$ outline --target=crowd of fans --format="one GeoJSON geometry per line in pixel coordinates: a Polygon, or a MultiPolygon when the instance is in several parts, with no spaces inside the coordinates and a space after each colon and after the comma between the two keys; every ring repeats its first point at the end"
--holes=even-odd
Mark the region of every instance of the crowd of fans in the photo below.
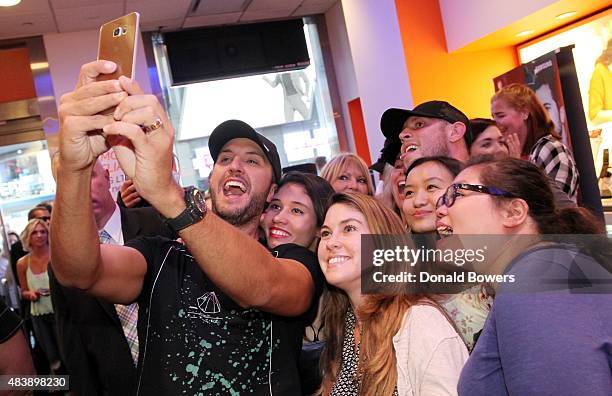
{"type": "MultiPolygon", "coordinates": [[[[425,102],[411,110],[389,109],[381,116],[381,130],[386,139],[373,175],[364,160],[354,153],[342,153],[330,159],[317,174],[293,171],[283,173],[275,145],[244,122],[233,120],[222,123],[210,135],[209,146],[214,162],[205,204],[203,192],[179,186],[172,174],[173,129],[158,99],[143,95],[136,83],[127,79],[96,81],[96,75],[112,72],[115,65],[100,61],[84,65],[76,89],[62,98],[60,152],[52,158],[58,189],[49,228],[50,208],[34,207],[21,239],[26,255],[15,259],[25,314],[52,373],[69,374],[72,394],[253,394],[394,395],[612,394],[612,316],[611,311],[612,247],[605,239],[603,221],[579,205],[578,173],[574,160],[542,104],[528,87],[512,83],[491,98],[492,119],[469,119],[464,113],[445,101],[425,102]],[[432,248],[453,245],[455,235],[502,235],[507,243],[477,272],[519,278],[530,282],[473,282],[454,292],[408,283],[395,284],[391,293],[365,293],[363,287],[368,267],[364,236],[388,237],[412,247],[423,240],[432,248]],[[117,157],[130,181],[122,190],[118,205],[110,194],[108,173],[95,158],[108,149],[104,141],[130,140],[132,148],[117,143],[117,157]],[[547,235],[590,235],[597,241],[595,250],[547,235]],[[558,279],[566,287],[527,291],[520,288],[547,284],[558,279]],[[115,113],[102,116],[100,111],[116,105],[115,113]],[[152,206],[127,209],[144,201],[152,206]]],[[[33,373],[16,318],[2,306],[1,362],[10,343],[17,369],[2,368],[4,373],[33,373]]],[[[406,274],[420,267],[403,263],[406,274]]]]}

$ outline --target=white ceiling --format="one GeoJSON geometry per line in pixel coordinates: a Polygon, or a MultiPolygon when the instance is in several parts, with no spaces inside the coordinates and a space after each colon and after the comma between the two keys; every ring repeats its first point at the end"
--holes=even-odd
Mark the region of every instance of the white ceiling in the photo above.
{"type": "Polygon", "coordinates": [[[231,24],[296,17],[324,13],[339,0],[105,0],[23,0],[19,5],[11,7],[0,7],[0,39],[23,37],[53,33],[61,33],[97,29],[101,24],[133,11],[139,12],[141,16],[141,30],[146,31],[157,30],[161,27],[165,30],[174,30],[193,27],[231,24]]]}

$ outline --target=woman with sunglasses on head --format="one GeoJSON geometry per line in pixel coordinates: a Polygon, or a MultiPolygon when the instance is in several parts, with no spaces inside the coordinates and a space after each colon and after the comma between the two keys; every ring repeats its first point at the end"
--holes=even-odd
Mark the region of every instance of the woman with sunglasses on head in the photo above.
{"type": "Polygon", "coordinates": [[[328,181],[336,192],[356,192],[374,196],[374,187],[367,164],[357,155],[350,153],[340,153],[334,157],[325,165],[321,171],[321,177],[328,181]]]}
{"type": "Polygon", "coordinates": [[[502,276],[507,281],[490,284],[497,291],[494,304],[478,342],[462,373],[458,389],[460,395],[548,394],[553,395],[612,395],[611,357],[612,313],[609,309],[612,278],[612,250],[604,235],[590,246],[584,243],[569,244],[569,235],[561,243],[553,241],[549,234],[591,234],[603,232],[602,225],[584,208],[556,209],[552,194],[543,172],[530,162],[513,159],[495,161],[482,161],[469,166],[458,175],[443,197],[438,211],[441,216],[448,216],[455,234],[501,235],[507,239],[497,247],[499,254],[489,256],[483,271],[502,276]]]}
{"type": "Polygon", "coordinates": [[[402,284],[395,294],[375,295],[364,295],[361,291],[362,272],[361,261],[361,238],[362,234],[397,235],[400,240],[405,237],[404,227],[398,216],[374,198],[361,194],[335,194],[322,227],[318,255],[320,264],[329,286],[324,295],[323,316],[326,345],[321,359],[323,382],[319,393],[325,395],[456,395],[457,378],[467,356],[467,350],[463,342],[442,310],[427,294],[407,293],[402,284]]]}
{"type": "Polygon", "coordinates": [[[548,113],[536,95],[534,91],[525,85],[516,83],[507,85],[494,94],[491,100],[491,112],[497,126],[506,139],[515,134],[520,142],[521,152],[521,157],[527,159],[541,168],[548,177],[557,183],[572,200],[576,202],[578,183],[578,171],[574,160],[569,149],[561,142],[561,138],[555,130],[555,126],[548,113]]]}
{"type": "MultiPolygon", "coordinates": [[[[405,198],[403,206],[404,218],[413,235],[426,236],[423,234],[429,234],[435,239],[414,238],[420,242],[432,244],[437,237],[436,231],[443,236],[451,231],[449,225],[439,222],[436,216],[436,204],[453,180],[463,167],[462,163],[452,158],[446,157],[423,157],[413,161],[406,173],[406,183],[404,188],[405,198]]],[[[490,300],[483,292],[480,287],[474,287],[463,292],[447,295],[440,299],[440,303],[451,317],[458,331],[464,340],[469,350],[473,349],[474,341],[474,335],[482,329],[490,308],[490,300]]]]}

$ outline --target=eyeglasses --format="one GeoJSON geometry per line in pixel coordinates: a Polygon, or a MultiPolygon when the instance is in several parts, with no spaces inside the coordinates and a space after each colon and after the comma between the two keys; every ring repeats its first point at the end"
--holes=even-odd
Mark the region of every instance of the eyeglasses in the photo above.
{"type": "Polygon", "coordinates": [[[50,221],[51,217],[49,216],[40,216],[42,217],[38,217],[36,218],[42,220],[46,222],[50,221]]]}
{"type": "Polygon", "coordinates": [[[472,191],[485,194],[510,198],[516,198],[516,195],[495,187],[462,183],[454,183],[448,187],[446,191],[438,200],[436,204],[436,209],[444,205],[449,209],[454,204],[457,196],[460,196],[459,190],[463,190],[472,191]]]}

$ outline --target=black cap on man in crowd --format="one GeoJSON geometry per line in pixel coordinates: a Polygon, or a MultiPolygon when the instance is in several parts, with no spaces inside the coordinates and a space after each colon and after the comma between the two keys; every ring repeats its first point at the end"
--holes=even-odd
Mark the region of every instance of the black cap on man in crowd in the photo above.
{"type": "Polygon", "coordinates": [[[246,138],[256,143],[262,150],[272,167],[273,171],[273,182],[278,184],[281,177],[281,164],[278,152],[275,144],[255,130],[245,122],[238,120],[229,120],[223,122],[214,129],[209,138],[208,145],[212,157],[215,164],[224,145],[231,140],[238,138],[246,138]]]}
{"type": "Polygon", "coordinates": [[[464,138],[469,148],[473,140],[469,120],[465,114],[447,102],[445,101],[430,101],[418,105],[412,110],[393,108],[388,109],[382,114],[380,126],[384,136],[390,139],[396,138],[403,129],[404,124],[409,117],[416,116],[427,118],[433,118],[445,120],[450,123],[461,122],[466,126],[466,130],[464,138]]]}
{"type": "Polygon", "coordinates": [[[381,150],[380,155],[377,161],[368,168],[374,170],[382,174],[384,170],[386,163],[394,167],[397,156],[400,152],[401,147],[401,143],[398,137],[393,138],[386,138],[384,144],[383,148],[381,150]]]}

